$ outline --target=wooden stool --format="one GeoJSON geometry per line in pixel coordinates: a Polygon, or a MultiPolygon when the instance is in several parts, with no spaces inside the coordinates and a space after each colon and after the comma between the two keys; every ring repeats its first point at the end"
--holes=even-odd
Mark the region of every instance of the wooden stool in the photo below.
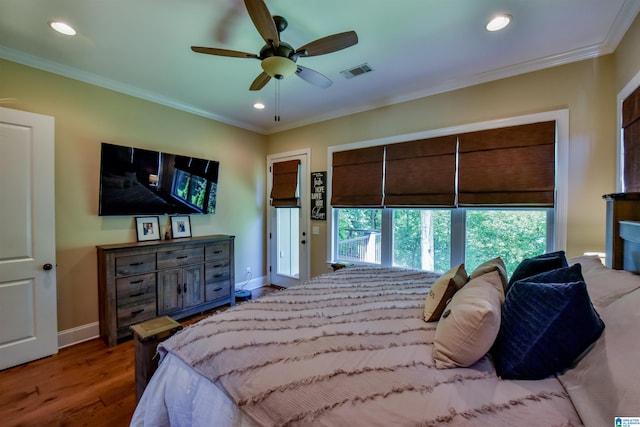
{"type": "Polygon", "coordinates": [[[156,355],[156,350],[159,343],[169,337],[182,328],[180,324],[169,317],[164,316],[137,324],[130,327],[134,335],[135,345],[135,370],[136,392],[136,403],[140,398],[145,388],[157,368],[158,362],[156,355]]]}

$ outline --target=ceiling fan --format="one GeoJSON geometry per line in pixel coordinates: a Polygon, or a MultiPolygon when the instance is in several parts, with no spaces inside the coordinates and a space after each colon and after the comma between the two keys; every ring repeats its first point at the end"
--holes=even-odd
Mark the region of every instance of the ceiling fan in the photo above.
{"type": "Polygon", "coordinates": [[[319,72],[297,64],[297,60],[302,57],[317,56],[341,50],[357,44],[358,38],[354,30],[335,34],[321,38],[306,44],[296,49],[280,39],[280,33],[286,29],[288,25],[287,20],[280,16],[272,16],[263,0],[244,0],[247,11],[257,30],[266,43],[262,48],[258,55],[239,51],[209,47],[191,46],[193,52],[221,56],[258,59],[264,71],[251,83],[249,90],[256,91],[261,89],[273,78],[280,80],[295,73],[304,80],[319,87],[326,88],[332,84],[331,80],[319,72]]]}

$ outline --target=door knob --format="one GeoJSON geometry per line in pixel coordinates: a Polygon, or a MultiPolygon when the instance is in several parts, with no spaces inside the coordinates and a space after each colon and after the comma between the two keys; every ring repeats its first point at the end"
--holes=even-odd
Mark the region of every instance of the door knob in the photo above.
{"type": "Polygon", "coordinates": [[[306,240],[301,240],[301,244],[306,244],[306,240]]]}
{"type": "Polygon", "coordinates": [[[47,263],[42,266],[43,270],[47,271],[52,270],[53,266],[52,264],[48,263],[47,263]]]}

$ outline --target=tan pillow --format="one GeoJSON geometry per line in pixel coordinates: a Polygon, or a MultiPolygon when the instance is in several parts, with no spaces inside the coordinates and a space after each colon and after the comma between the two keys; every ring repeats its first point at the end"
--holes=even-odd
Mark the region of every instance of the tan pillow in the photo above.
{"type": "Polygon", "coordinates": [[[508,279],[505,265],[503,261],[500,257],[496,257],[481,264],[469,275],[469,279],[473,279],[489,272],[496,270],[499,272],[502,285],[503,291],[506,292],[508,285],[508,279]]]}
{"type": "Polygon", "coordinates": [[[501,306],[504,296],[499,271],[495,270],[470,280],[463,288],[454,295],[451,301],[447,306],[437,326],[433,346],[433,358],[438,369],[470,366],[484,356],[489,350],[497,337],[501,321],[501,306]]]}
{"type": "Polygon", "coordinates": [[[464,267],[464,264],[460,264],[443,274],[432,286],[425,300],[424,316],[424,320],[428,322],[435,321],[439,319],[447,304],[457,291],[465,285],[468,280],[468,276],[464,267]]]}

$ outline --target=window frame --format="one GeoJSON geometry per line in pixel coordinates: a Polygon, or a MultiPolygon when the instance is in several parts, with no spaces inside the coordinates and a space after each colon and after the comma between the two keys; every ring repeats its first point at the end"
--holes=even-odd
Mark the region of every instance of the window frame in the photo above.
{"type": "MultiPolygon", "coordinates": [[[[547,251],[566,249],[568,197],[568,157],[569,135],[569,109],[551,111],[463,125],[358,142],[342,145],[328,147],[327,182],[332,183],[332,160],[334,152],[429,138],[454,134],[499,128],[552,120],[556,120],[556,145],[555,204],[553,208],[546,208],[552,211],[550,221],[547,213],[547,236],[553,236],[547,239],[547,251]]],[[[327,264],[336,262],[337,227],[335,225],[335,214],[333,206],[328,206],[327,225],[328,229],[327,238],[327,264]]],[[[452,233],[451,249],[452,253],[451,263],[455,265],[459,258],[454,258],[454,254],[464,254],[465,237],[463,232],[460,238],[454,238],[452,233]]],[[[381,265],[391,265],[392,259],[392,239],[382,238],[382,250],[381,265]]],[[[382,234],[391,236],[391,220],[392,212],[391,208],[382,208],[383,225],[382,234]],[[385,231],[385,224],[390,229],[385,231]],[[385,221],[385,215],[390,216],[385,221]]],[[[461,207],[452,209],[452,228],[460,226],[459,221],[464,225],[465,218],[461,207]]],[[[327,186],[328,200],[331,200],[331,185],[327,186]]],[[[482,207],[466,207],[470,209],[477,209],[482,207]]],[[[491,207],[495,209],[507,209],[505,208],[491,207]]]]}
{"type": "MultiPolygon", "coordinates": [[[[445,210],[450,212],[450,234],[451,238],[450,245],[450,267],[466,262],[466,243],[467,237],[466,228],[467,224],[466,217],[468,211],[488,210],[493,211],[543,211],[546,215],[546,238],[545,251],[550,252],[554,250],[553,242],[555,241],[554,234],[555,234],[554,225],[555,208],[534,207],[530,208],[514,207],[462,207],[458,208],[430,208],[430,210],[445,210]]],[[[381,209],[381,251],[380,264],[361,262],[357,264],[388,266],[393,266],[393,215],[394,211],[401,208],[352,207],[352,208],[332,208],[333,223],[338,224],[338,209],[381,209]]],[[[339,258],[337,252],[333,254],[332,262],[353,262],[346,259],[339,258]]],[[[338,241],[338,227],[334,227],[332,231],[334,243],[338,241]]],[[[406,208],[419,210],[422,208],[406,208]]]]}
{"type": "MultiPolygon", "coordinates": [[[[182,169],[176,168],[177,172],[173,174],[173,178],[170,195],[181,202],[197,210],[207,214],[215,213],[215,206],[212,213],[209,211],[210,197],[212,190],[212,184],[217,186],[216,182],[200,175],[182,169]],[[193,177],[205,180],[205,193],[203,197],[203,206],[201,207],[190,202],[190,200],[193,189],[192,185],[193,177]],[[186,193],[187,197],[183,198],[177,194],[180,178],[187,175],[188,181],[186,193]]],[[[217,194],[217,187],[216,192],[217,194]]]]}

